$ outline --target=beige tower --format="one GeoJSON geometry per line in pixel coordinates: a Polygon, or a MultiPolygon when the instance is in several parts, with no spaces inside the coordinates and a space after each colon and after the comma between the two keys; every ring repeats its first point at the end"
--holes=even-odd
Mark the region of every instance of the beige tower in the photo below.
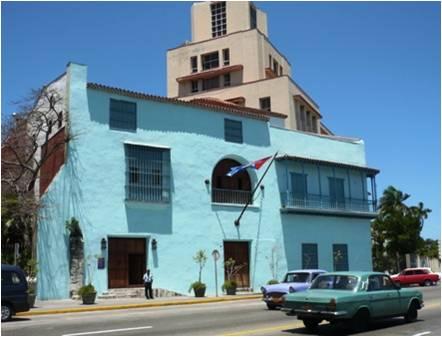
{"type": "Polygon", "coordinates": [[[252,108],[275,112],[286,115],[287,118],[272,118],[271,123],[276,126],[316,133],[329,134],[330,132],[322,125],[319,107],[307,93],[292,79],[290,62],[272,44],[268,38],[267,15],[256,7],[251,1],[232,2],[214,1],[194,3],[191,10],[191,24],[192,40],[167,51],[167,73],[168,96],[188,100],[205,98],[222,100],[252,108]]]}

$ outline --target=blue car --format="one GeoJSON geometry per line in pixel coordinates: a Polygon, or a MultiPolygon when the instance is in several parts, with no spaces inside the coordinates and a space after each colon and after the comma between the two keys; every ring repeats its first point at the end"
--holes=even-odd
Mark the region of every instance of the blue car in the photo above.
{"type": "Polygon", "coordinates": [[[28,294],[28,285],[23,271],[19,267],[3,264],[1,266],[1,320],[2,322],[10,320],[13,315],[19,312],[29,311],[28,294]]]}
{"type": "Polygon", "coordinates": [[[299,292],[307,290],[310,286],[312,282],[317,276],[326,272],[325,270],[315,269],[304,269],[300,270],[296,270],[290,271],[285,275],[284,279],[281,283],[277,284],[267,285],[260,288],[263,294],[263,301],[266,303],[269,310],[272,310],[282,306],[282,296],[288,293],[299,292]]]}

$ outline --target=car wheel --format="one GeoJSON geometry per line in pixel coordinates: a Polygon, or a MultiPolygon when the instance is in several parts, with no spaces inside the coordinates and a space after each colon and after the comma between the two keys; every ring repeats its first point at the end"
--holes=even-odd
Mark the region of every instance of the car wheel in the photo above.
{"type": "Polygon", "coordinates": [[[368,311],[369,310],[359,310],[353,318],[352,317],[351,324],[351,329],[356,332],[362,332],[367,330],[369,326],[370,320],[370,315],[368,311]]]}
{"type": "Polygon", "coordinates": [[[12,316],[12,309],[10,305],[8,304],[3,304],[2,302],[1,309],[1,320],[2,322],[10,320],[12,316]]]}
{"type": "Polygon", "coordinates": [[[432,281],[430,280],[425,280],[424,282],[424,286],[428,286],[427,287],[432,285],[432,281]]]}
{"type": "Polygon", "coordinates": [[[273,304],[267,303],[267,308],[270,310],[275,310],[277,306],[273,304]]]}
{"type": "Polygon", "coordinates": [[[318,326],[321,321],[322,320],[314,319],[303,319],[303,323],[306,328],[311,331],[312,331],[316,330],[318,326]]]}
{"type": "Polygon", "coordinates": [[[405,321],[408,322],[412,322],[417,320],[418,314],[418,306],[414,300],[410,305],[406,314],[404,317],[405,321]]]}

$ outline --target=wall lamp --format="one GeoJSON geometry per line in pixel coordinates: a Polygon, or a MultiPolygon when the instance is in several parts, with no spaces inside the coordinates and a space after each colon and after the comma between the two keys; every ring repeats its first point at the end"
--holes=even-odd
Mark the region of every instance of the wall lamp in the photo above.
{"type": "Polygon", "coordinates": [[[156,239],[152,239],[151,246],[152,250],[157,250],[157,241],[156,239]]]}
{"type": "Polygon", "coordinates": [[[207,185],[211,184],[210,183],[210,180],[209,179],[205,179],[204,183],[207,185]]]}
{"type": "Polygon", "coordinates": [[[106,250],[107,246],[107,242],[105,238],[102,238],[101,241],[101,250],[106,250]]]}
{"type": "Polygon", "coordinates": [[[262,191],[263,191],[265,187],[263,186],[265,185],[261,185],[260,188],[262,191]]]}

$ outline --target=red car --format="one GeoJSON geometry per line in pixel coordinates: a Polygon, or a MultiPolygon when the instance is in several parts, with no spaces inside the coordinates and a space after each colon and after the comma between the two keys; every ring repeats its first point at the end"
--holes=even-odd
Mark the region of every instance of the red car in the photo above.
{"type": "Polygon", "coordinates": [[[434,273],[433,274],[429,268],[406,268],[401,273],[391,276],[391,278],[394,282],[399,283],[402,285],[418,284],[422,286],[429,286],[438,282],[440,278],[438,274],[434,273]]]}

